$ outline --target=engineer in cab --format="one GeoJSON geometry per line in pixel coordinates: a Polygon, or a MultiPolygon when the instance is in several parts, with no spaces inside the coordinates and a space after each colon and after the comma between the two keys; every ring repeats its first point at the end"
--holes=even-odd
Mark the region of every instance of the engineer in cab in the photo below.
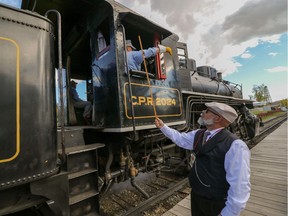
{"type": "MultiPolygon", "coordinates": [[[[135,70],[140,71],[141,69],[141,64],[144,60],[142,55],[142,51],[141,50],[137,51],[135,47],[133,45],[131,41],[132,40],[126,40],[126,47],[128,62],[128,66],[129,70],[135,70]]],[[[144,53],[145,58],[148,58],[156,56],[158,53],[162,53],[166,52],[172,55],[172,50],[170,47],[166,47],[162,45],[159,44],[158,47],[153,47],[146,49],[143,50],[143,55],[144,53]]]]}
{"type": "Polygon", "coordinates": [[[80,98],[76,89],[76,87],[78,83],[73,80],[71,81],[70,82],[70,95],[72,99],[73,106],[76,108],[84,108],[83,117],[86,122],[88,122],[92,119],[91,118],[92,105],[90,101],[85,101],[80,98]]]}

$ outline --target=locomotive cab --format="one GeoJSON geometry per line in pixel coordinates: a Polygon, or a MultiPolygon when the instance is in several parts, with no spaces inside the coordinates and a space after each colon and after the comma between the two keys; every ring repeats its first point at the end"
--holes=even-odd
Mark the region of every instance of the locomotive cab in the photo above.
{"type": "MultiPolygon", "coordinates": [[[[90,93],[85,98],[90,99],[93,105],[92,125],[98,128],[102,128],[104,132],[125,132],[140,129],[144,129],[155,128],[154,123],[154,118],[156,115],[164,118],[167,116],[171,124],[183,124],[182,113],[183,108],[182,103],[180,87],[177,77],[174,62],[171,56],[167,53],[159,54],[144,61],[146,65],[143,63],[140,71],[130,70],[127,65],[126,40],[130,39],[137,50],[141,50],[140,43],[144,49],[157,46],[159,44],[170,46],[174,49],[173,45],[176,37],[170,37],[172,33],[117,3],[107,1],[100,4],[89,13],[74,26],[63,42],[64,59],[66,62],[67,73],[68,77],[65,91],[69,91],[69,80],[72,79],[80,80],[85,83],[85,92],[90,93]]],[[[67,113],[67,125],[71,125],[75,124],[75,119],[73,119],[73,107],[70,102],[67,113]]],[[[78,125],[82,123],[78,116],[78,125]]],[[[76,110],[76,114],[80,111],[76,110]]]]}

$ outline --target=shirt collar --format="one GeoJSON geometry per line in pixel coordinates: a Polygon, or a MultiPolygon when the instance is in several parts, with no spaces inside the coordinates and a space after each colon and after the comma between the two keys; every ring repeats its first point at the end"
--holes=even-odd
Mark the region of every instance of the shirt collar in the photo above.
{"type": "Polygon", "coordinates": [[[219,132],[223,129],[224,129],[224,127],[220,127],[222,128],[218,128],[210,131],[208,130],[206,130],[210,132],[210,136],[213,136],[219,132]]]}

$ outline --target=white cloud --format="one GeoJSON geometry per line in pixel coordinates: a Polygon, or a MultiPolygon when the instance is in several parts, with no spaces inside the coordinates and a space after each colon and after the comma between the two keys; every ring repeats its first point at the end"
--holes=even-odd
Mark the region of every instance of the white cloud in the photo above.
{"type": "Polygon", "coordinates": [[[278,53],[273,52],[269,52],[271,53],[268,53],[268,55],[275,57],[278,53]]]}
{"type": "Polygon", "coordinates": [[[246,59],[248,59],[252,57],[253,56],[249,53],[244,53],[239,57],[246,59]]]}
{"type": "Polygon", "coordinates": [[[287,2],[284,0],[278,0],[274,1],[268,0],[240,0],[236,1],[226,0],[183,0],[179,2],[178,0],[133,0],[116,0],[123,4],[132,7],[132,9],[173,32],[179,35],[180,41],[187,43],[189,57],[196,60],[197,66],[204,65],[210,65],[222,71],[224,76],[234,72],[242,65],[235,61],[235,57],[250,57],[246,50],[257,46],[263,43],[279,43],[280,36],[287,31],[287,2]]]}
{"type": "MultiPolygon", "coordinates": [[[[279,43],[280,41],[280,39],[281,35],[279,34],[275,34],[273,35],[272,35],[260,38],[260,40],[259,38],[260,42],[267,42],[273,44],[279,43]]],[[[285,32],[284,30],[283,32],[285,32]]]]}
{"type": "Polygon", "coordinates": [[[277,66],[277,67],[266,69],[266,71],[268,71],[270,73],[285,72],[287,72],[288,71],[288,67],[286,66],[277,66]]]}

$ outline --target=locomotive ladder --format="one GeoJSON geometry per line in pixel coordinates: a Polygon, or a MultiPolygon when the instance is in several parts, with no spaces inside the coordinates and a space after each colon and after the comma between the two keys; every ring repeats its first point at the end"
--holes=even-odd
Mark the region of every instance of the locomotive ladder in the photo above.
{"type": "Polygon", "coordinates": [[[66,148],[65,154],[67,159],[65,168],[68,173],[68,181],[69,201],[69,211],[71,216],[95,215],[99,215],[99,199],[98,176],[98,164],[97,149],[102,147],[105,145],[100,143],[95,144],[75,146],[66,148]]]}

